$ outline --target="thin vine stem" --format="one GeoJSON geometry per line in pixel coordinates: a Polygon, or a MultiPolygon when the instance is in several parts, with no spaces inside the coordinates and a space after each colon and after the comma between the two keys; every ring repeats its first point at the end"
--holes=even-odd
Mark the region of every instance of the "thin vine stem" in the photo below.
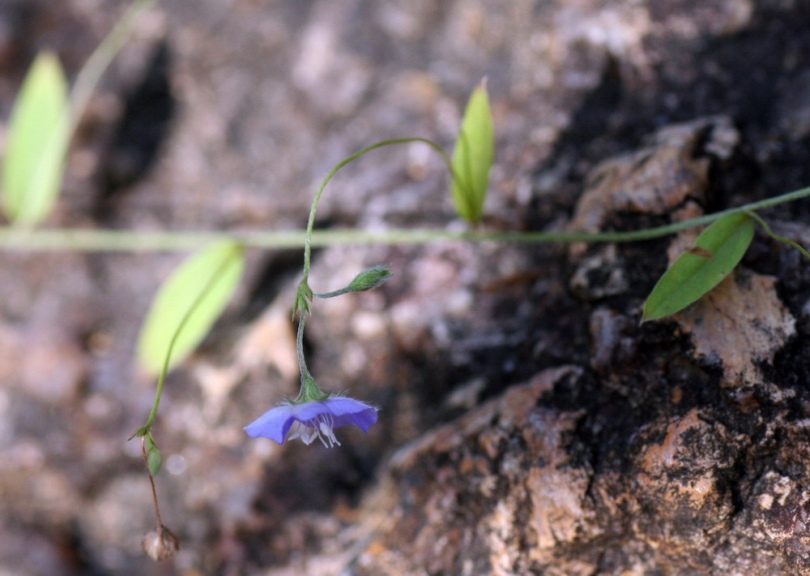
{"type": "Polygon", "coordinates": [[[156,4],[157,0],[135,0],[118,20],[112,29],[93,52],[77,76],[71,93],[70,114],[70,133],[74,130],[85,110],[92,94],[97,86],[101,76],[125,45],[133,33],[136,24],[143,13],[156,4]]]}
{"type": "Polygon", "coordinates": [[[182,318],[171,338],[157,383],[154,403],[146,423],[143,427],[139,428],[132,437],[148,434],[157,416],[171,360],[177,341],[191,318],[202,302],[221,279],[233,262],[232,254],[242,250],[242,246],[236,244],[233,248],[233,252],[227,256],[211,276],[182,318]]]}
{"type": "Polygon", "coordinates": [[[774,239],[780,242],[790,246],[795,249],[806,258],[810,260],[810,253],[802,246],[798,243],[788,238],[775,233],[767,223],[758,215],[754,212],[750,211],[746,213],[762,227],[764,231],[774,239]]]}
{"type": "Polygon", "coordinates": [[[346,288],[342,288],[338,290],[333,291],[324,293],[313,293],[314,298],[323,299],[327,299],[332,298],[346,294],[352,292],[347,286],[346,288]]]}
{"type": "Polygon", "coordinates": [[[305,235],[303,283],[307,284],[311,261],[311,250],[314,224],[317,208],[325,188],[338,171],[355,160],[376,149],[394,145],[410,143],[422,143],[427,145],[435,151],[442,157],[451,176],[454,180],[458,179],[449,155],[436,143],[428,139],[419,137],[408,137],[387,140],[375,143],[358,151],[341,161],[330,170],[321,183],[311,206],[305,235]]]}
{"type": "Polygon", "coordinates": [[[148,461],[149,459],[149,455],[146,446],[146,438],[144,437],[142,444],[142,452],[144,463],[147,469],[150,483],[153,501],[153,506],[157,524],[157,529],[160,530],[163,526],[162,516],[161,516],[157,491],[153,475],[149,469],[148,461]]]}
{"type": "Polygon", "coordinates": [[[297,331],[296,343],[297,345],[297,354],[301,379],[303,389],[303,383],[306,378],[311,376],[307,366],[304,354],[303,345],[304,332],[305,328],[306,314],[301,314],[299,320],[297,331]]]}
{"type": "Polygon", "coordinates": [[[683,221],[647,229],[622,232],[490,232],[477,230],[455,231],[432,229],[369,231],[351,229],[337,230],[307,231],[244,231],[222,232],[184,231],[155,231],[145,232],[122,230],[76,229],[16,229],[9,227],[0,227],[0,250],[64,252],[68,251],[105,252],[166,252],[195,250],[205,245],[229,240],[237,242],[247,248],[264,249],[305,248],[339,245],[413,245],[442,242],[565,243],[579,242],[594,243],[627,242],[654,239],[687,229],[709,224],[728,214],[761,210],[810,196],[810,186],[775,197],[683,221]]]}

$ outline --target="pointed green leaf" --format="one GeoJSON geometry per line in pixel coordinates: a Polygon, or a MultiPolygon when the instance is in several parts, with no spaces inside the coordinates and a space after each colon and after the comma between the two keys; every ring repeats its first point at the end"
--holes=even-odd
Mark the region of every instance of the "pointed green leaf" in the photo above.
{"type": "Polygon", "coordinates": [[[45,51],[37,57],[26,77],[16,101],[9,125],[6,150],[2,171],[2,189],[3,211],[10,221],[28,224],[34,224],[46,217],[56,201],[60,189],[70,130],[67,82],[58,60],[54,54],[45,51]]]}
{"type": "Polygon", "coordinates": [[[481,220],[488,186],[490,169],[494,161],[495,149],[493,125],[485,81],[480,84],[473,92],[467,106],[452,158],[454,176],[451,186],[452,197],[458,214],[473,223],[481,220]]]}
{"type": "Polygon", "coordinates": [[[150,374],[156,374],[161,371],[173,340],[174,344],[168,366],[173,367],[185,358],[202,340],[225,308],[237,286],[244,268],[244,254],[241,245],[234,242],[223,242],[206,248],[185,261],[161,287],[154,300],[141,329],[138,347],[139,361],[150,374]]]}
{"type": "Polygon", "coordinates": [[[734,213],[723,217],[716,221],[700,234],[695,243],[695,247],[680,256],[659,280],[645,303],[641,322],[656,320],[680,311],[696,301],[722,281],[740,261],[753,238],[754,226],[752,219],[746,213],[734,213]]]}

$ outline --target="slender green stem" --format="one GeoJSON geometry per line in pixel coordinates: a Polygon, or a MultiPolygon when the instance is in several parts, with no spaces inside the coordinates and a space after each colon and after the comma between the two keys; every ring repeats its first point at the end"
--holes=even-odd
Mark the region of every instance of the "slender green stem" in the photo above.
{"type": "Polygon", "coordinates": [[[113,28],[94,51],[78,74],[72,90],[70,111],[71,123],[70,133],[75,128],[84,112],[91,96],[95,89],[101,76],[129,39],[136,25],[142,14],[158,1],[156,0],[135,0],[117,22],[113,28]]]}
{"type": "Polygon", "coordinates": [[[306,314],[301,314],[299,320],[297,332],[297,353],[302,385],[307,375],[311,377],[309,370],[308,370],[304,354],[303,345],[304,330],[305,326],[306,314]]]}
{"type": "MultiPolygon", "coordinates": [[[[139,431],[148,432],[151,428],[157,416],[160,403],[173,352],[179,337],[182,333],[190,319],[210,292],[217,284],[228,269],[233,264],[232,258],[227,257],[211,276],[183,316],[174,333],[170,341],[158,381],[153,406],[146,423],[139,431]]],[[[235,251],[243,250],[241,246],[237,244],[233,247],[235,251]]]]}
{"type": "Polygon", "coordinates": [[[748,215],[752,218],[763,228],[766,233],[776,240],[790,246],[795,249],[806,258],[810,260],[810,255],[805,248],[798,243],[790,239],[775,233],[771,228],[760,216],[749,210],[748,215]]]}
{"type": "Polygon", "coordinates": [[[205,245],[226,240],[235,241],[248,248],[271,249],[341,245],[411,245],[441,242],[455,242],[563,243],[580,242],[593,243],[626,242],[653,239],[710,223],[730,213],[747,212],[764,209],[810,196],[810,187],[775,197],[688,220],[649,229],[623,232],[488,232],[475,230],[458,232],[424,229],[375,232],[351,229],[341,230],[309,231],[309,241],[304,231],[267,231],[201,232],[189,231],[141,232],[124,230],[70,229],[16,229],[9,227],[0,227],[0,249],[27,251],[149,252],[162,251],[193,251],[205,245]]]}
{"type": "Polygon", "coordinates": [[[313,296],[320,299],[327,299],[332,298],[346,294],[352,292],[348,287],[325,293],[314,293],[313,296]]]}
{"type": "MultiPolygon", "coordinates": [[[[311,252],[314,222],[317,208],[325,188],[338,171],[350,163],[371,151],[383,147],[408,143],[424,143],[440,154],[443,159],[450,174],[456,178],[451,159],[439,145],[428,139],[417,137],[410,137],[387,140],[375,143],[360,150],[341,161],[331,169],[321,183],[312,202],[304,238],[304,254],[303,277],[298,288],[293,309],[293,316],[298,313],[299,320],[297,338],[297,350],[301,379],[301,389],[298,397],[298,401],[308,401],[322,398],[324,394],[320,390],[308,370],[305,360],[303,348],[303,339],[306,317],[309,312],[309,302],[314,295],[308,283],[311,261],[311,252]]],[[[333,297],[346,292],[348,290],[316,295],[321,298],[333,297]]]]}
{"type": "Polygon", "coordinates": [[[154,511],[157,523],[158,531],[160,530],[163,525],[162,519],[159,506],[159,502],[156,488],[153,475],[149,469],[149,454],[147,448],[147,442],[151,441],[151,439],[148,435],[143,437],[142,442],[142,452],[144,463],[147,469],[150,483],[153,501],[154,511]]]}
{"type": "Polygon", "coordinates": [[[299,315],[299,322],[296,342],[298,359],[300,374],[300,391],[294,403],[300,403],[314,401],[322,401],[329,397],[329,394],[324,393],[319,387],[309,371],[305,360],[303,339],[307,314],[303,313],[299,315]]]}
{"type": "Polygon", "coordinates": [[[369,152],[382,147],[408,143],[424,143],[440,154],[445,163],[448,170],[455,180],[456,175],[450,158],[444,150],[437,144],[429,139],[417,137],[409,137],[382,141],[364,148],[346,158],[332,168],[321,183],[312,204],[307,224],[304,249],[304,263],[303,282],[307,284],[311,261],[311,251],[315,214],[323,192],[327,185],[340,169],[369,152]]]}

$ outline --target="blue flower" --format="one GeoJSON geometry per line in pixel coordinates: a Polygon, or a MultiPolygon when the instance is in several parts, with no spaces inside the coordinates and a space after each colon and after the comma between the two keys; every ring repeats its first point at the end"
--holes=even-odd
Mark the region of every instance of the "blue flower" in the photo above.
{"type": "Polygon", "coordinates": [[[265,437],[282,444],[288,439],[300,438],[307,446],[317,437],[327,448],[340,444],[334,433],[334,429],[346,425],[356,425],[365,432],[378,420],[377,409],[365,403],[346,397],[336,396],[320,401],[312,401],[294,404],[285,403],[270,410],[244,428],[250,438],[265,437]]]}

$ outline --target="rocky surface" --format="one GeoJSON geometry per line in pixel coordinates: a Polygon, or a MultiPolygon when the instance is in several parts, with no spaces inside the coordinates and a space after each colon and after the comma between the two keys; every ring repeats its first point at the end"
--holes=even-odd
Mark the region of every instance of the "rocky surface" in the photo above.
{"type": "MultiPolygon", "coordinates": [[[[301,252],[250,253],[246,281],[225,317],[197,354],[170,377],[155,434],[167,460],[158,482],[164,520],[181,539],[181,553],[157,565],[140,551],[141,538],[154,526],[149,488],[136,443],[125,440],[149,413],[153,385],[131,361],[140,321],[157,286],[183,257],[175,254],[0,253],[0,572],[11,574],[746,574],[809,574],[807,388],[810,267],[790,248],[758,234],[740,269],[707,298],[672,319],[638,326],[641,305],[658,276],[694,235],[633,244],[582,246],[435,244],[416,247],[332,247],[316,253],[312,281],[317,290],[335,289],[366,265],[388,262],[396,276],[378,291],[317,303],[307,334],[311,368],[321,384],[380,405],[381,419],[368,436],[341,428],[339,450],[247,440],[240,428],[294,389],[297,378],[290,311],[301,252]]],[[[48,225],[151,229],[289,229],[302,227],[317,183],[333,164],[364,145],[389,137],[420,136],[451,143],[468,93],[484,75],[489,79],[499,150],[484,224],[492,230],[633,229],[689,217],[806,186],[810,181],[809,12],[803,3],[778,0],[643,1],[551,0],[360,1],[163,0],[103,80],[73,143],[63,199],[48,225]]],[[[323,227],[457,227],[440,161],[418,145],[372,154],[344,170],[325,194],[318,220],[323,227]]],[[[0,4],[0,118],[6,119],[24,71],[37,49],[56,49],[71,79],[121,11],[125,2],[9,0],[0,4]]],[[[766,214],[779,233],[809,245],[805,201],[766,214]]]]}

